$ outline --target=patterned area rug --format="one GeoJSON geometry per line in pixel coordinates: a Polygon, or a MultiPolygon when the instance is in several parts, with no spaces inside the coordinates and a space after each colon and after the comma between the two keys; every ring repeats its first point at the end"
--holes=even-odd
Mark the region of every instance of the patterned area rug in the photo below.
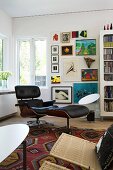
{"type": "MultiPolygon", "coordinates": [[[[31,127],[30,130],[28,137],[26,138],[27,144],[27,170],[38,170],[39,168],[42,164],[44,160],[46,160],[65,166],[70,169],[73,170],[82,170],[81,168],[72,164],[70,164],[67,162],[63,161],[59,159],[56,159],[49,155],[49,153],[52,147],[62,132],[65,132],[65,129],[63,128],[47,127],[31,127]]],[[[11,155],[0,164],[0,170],[23,170],[23,169],[22,160],[23,162],[22,153],[23,155],[22,145],[20,145],[11,155]]],[[[82,138],[86,139],[93,142],[98,142],[99,138],[103,135],[104,131],[105,130],[101,130],[83,129],[71,127],[72,136],[73,135],[82,138]]]]}

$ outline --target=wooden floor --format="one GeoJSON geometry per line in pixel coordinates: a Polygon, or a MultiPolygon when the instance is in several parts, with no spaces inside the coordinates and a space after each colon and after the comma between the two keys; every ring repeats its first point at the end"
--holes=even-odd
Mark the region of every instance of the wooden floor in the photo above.
{"type": "MultiPolygon", "coordinates": [[[[97,129],[107,129],[112,123],[113,125],[113,119],[109,120],[111,119],[105,119],[103,120],[97,119],[93,122],[88,122],[86,118],[85,117],[83,118],[76,118],[70,119],[70,126],[82,128],[97,129]]],[[[27,121],[35,120],[36,119],[24,118],[20,117],[19,115],[16,115],[7,119],[3,120],[0,121],[0,126],[16,123],[27,123],[27,121]]],[[[66,124],[66,119],[64,118],[53,117],[49,116],[46,116],[42,118],[39,120],[44,120],[50,123],[52,123],[58,126],[65,126],[66,124]]]]}

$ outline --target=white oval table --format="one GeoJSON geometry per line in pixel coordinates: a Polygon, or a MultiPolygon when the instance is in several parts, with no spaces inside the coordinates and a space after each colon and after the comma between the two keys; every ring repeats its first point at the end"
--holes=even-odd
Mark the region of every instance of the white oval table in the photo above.
{"type": "Polygon", "coordinates": [[[29,130],[29,129],[28,125],[24,124],[10,124],[12,125],[8,125],[0,127],[0,162],[1,162],[11,154],[22,142],[23,144],[23,169],[25,170],[26,168],[26,143],[25,139],[28,134],[29,130]]]}
{"type": "Polygon", "coordinates": [[[90,104],[98,100],[100,96],[98,93],[94,93],[96,94],[91,94],[84,97],[80,99],[78,103],[81,104],[90,104]]]}

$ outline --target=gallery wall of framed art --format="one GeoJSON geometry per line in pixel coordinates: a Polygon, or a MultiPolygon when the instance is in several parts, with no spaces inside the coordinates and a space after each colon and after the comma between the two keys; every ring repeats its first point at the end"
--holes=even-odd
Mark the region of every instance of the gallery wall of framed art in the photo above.
{"type": "Polygon", "coordinates": [[[56,32],[51,35],[52,42],[51,43],[51,81],[50,79],[51,85],[51,98],[56,100],[56,103],[61,104],[77,103],[78,102],[77,98],[78,92],[76,92],[75,87],[79,87],[78,88],[83,86],[84,90],[82,89],[79,91],[83,91],[84,97],[88,93],[84,93],[84,91],[90,89],[90,91],[88,94],[98,92],[98,81],[99,77],[98,77],[97,56],[97,39],[88,37],[88,33],[87,30],[77,30],[73,31],[56,32]],[[56,94],[55,90],[56,91],[60,91],[63,95],[65,91],[66,96],[68,92],[68,95],[69,101],[67,100],[63,100],[57,99],[55,98],[56,94]],[[96,90],[94,90],[93,91],[94,85],[96,90]],[[70,92],[70,97],[69,95],[70,92]]]}

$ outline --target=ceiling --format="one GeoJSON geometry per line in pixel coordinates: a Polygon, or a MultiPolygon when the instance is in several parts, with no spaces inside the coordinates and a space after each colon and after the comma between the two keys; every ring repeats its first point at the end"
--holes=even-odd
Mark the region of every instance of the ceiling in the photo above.
{"type": "Polygon", "coordinates": [[[64,13],[73,13],[87,11],[104,10],[113,10],[113,0],[0,0],[0,10],[2,10],[10,16],[13,17],[21,17],[30,16],[47,15],[52,15],[64,13]]]}

